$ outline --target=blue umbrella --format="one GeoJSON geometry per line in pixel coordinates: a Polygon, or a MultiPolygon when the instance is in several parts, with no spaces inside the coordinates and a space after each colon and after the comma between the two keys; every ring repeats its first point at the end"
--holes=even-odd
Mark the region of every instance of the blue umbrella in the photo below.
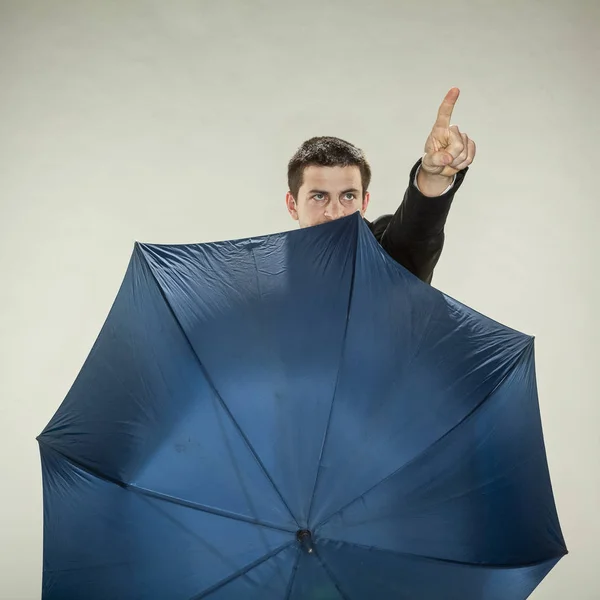
{"type": "Polygon", "coordinates": [[[546,458],[536,390],[533,339],[475,312],[417,279],[387,256],[358,214],[328,224],[270,236],[215,243],[180,245],[136,244],[124,281],[98,338],[62,405],[38,438],[42,462],[44,507],[43,599],[271,600],[302,599],[524,600],[567,552],[556,511],[546,458]]]}

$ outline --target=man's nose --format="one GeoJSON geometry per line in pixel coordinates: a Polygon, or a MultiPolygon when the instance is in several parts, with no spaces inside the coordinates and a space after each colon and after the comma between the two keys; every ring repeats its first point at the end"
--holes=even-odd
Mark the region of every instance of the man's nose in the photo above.
{"type": "Polygon", "coordinates": [[[335,201],[330,203],[327,207],[325,212],[325,216],[331,219],[337,219],[343,217],[343,208],[339,202],[335,201]]]}

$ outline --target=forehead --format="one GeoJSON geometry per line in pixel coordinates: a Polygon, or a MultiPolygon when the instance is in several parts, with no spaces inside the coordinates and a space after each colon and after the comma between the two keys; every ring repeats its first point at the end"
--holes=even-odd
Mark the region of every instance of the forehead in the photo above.
{"type": "Polygon", "coordinates": [[[303,183],[301,189],[318,189],[322,190],[337,189],[362,189],[360,170],[358,166],[332,167],[314,166],[312,165],[305,168],[303,175],[303,183]]]}

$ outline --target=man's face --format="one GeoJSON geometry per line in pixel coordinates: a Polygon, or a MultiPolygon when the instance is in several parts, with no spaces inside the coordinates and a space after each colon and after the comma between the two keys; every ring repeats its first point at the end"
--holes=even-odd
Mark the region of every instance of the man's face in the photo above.
{"type": "Polygon", "coordinates": [[[308,166],[303,172],[303,183],[298,193],[298,198],[294,198],[289,191],[286,197],[286,203],[291,216],[299,222],[300,227],[307,227],[317,225],[353,214],[358,211],[364,216],[369,200],[369,193],[363,194],[360,170],[358,166],[334,167],[308,166]]]}

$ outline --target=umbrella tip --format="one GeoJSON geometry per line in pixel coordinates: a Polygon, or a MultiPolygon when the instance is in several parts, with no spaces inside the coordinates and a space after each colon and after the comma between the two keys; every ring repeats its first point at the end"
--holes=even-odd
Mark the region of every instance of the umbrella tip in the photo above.
{"type": "Polygon", "coordinates": [[[299,529],[296,534],[296,538],[302,547],[307,553],[312,554],[314,551],[312,540],[312,534],[310,530],[304,529],[299,529]]]}

